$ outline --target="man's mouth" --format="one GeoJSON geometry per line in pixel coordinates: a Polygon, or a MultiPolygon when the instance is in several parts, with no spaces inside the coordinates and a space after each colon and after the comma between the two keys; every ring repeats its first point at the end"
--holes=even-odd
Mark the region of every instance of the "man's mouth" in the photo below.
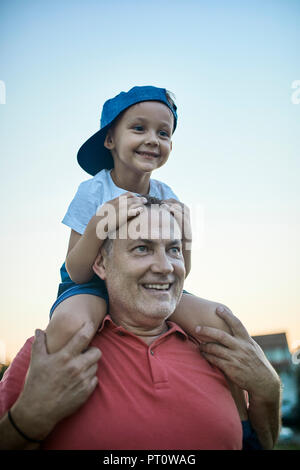
{"type": "Polygon", "coordinates": [[[146,289],[152,290],[167,291],[169,290],[172,284],[171,283],[167,283],[165,284],[143,284],[143,287],[146,289]]]}

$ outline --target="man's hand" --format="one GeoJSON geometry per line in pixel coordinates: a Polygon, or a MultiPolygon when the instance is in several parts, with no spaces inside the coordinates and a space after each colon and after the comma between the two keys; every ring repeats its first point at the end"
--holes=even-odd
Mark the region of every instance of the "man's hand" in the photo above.
{"type": "Polygon", "coordinates": [[[278,386],[279,377],[271,365],[260,347],[249,335],[246,329],[238,318],[228,309],[220,307],[215,311],[225,322],[231,330],[232,335],[220,330],[208,327],[197,327],[197,338],[204,342],[200,344],[200,349],[205,358],[211,363],[218,367],[235,383],[250,394],[255,393],[256,396],[263,398],[268,397],[273,388],[278,386]]]}
{"type": "Polygon", "coordinates": [[[200,344],[200,350],[206,359],[212,364],[220,368],[229,379],[240,388],[247,391],[249,395],[249,404],[248,415],[261,443],[265,449],[272,449],[279,434],[280,424],[280,378],[267,359],[261,348],[249,335],[246,329],[237,317],[228,309],[222,307],[216,310],[217,314],[224,320],[232,332],[232,336],[224,331],[208,327],[196,327],[197,337],[204,342],[200,344]]]}
{"type": "Polygon", "coordinates": [[[93,330],[91,324],[85,324],[61,350],[53,354],[47,354],[45,332],[37,330],[32,349],[31,359],[23,390],[17,401],[11,409],[14,420],[22,431],[31,438],[41,440],[45,438],[59,421],[76,411],[88,398],[96,388],[98,381],[96,374],[101,353],[99,349],[92,347],[82,353],[83,345],[92,340],[93,330]]]}

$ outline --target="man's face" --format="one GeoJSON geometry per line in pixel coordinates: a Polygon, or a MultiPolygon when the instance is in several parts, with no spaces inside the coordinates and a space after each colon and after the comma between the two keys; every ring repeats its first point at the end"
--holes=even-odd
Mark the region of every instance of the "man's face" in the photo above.
{"type": "Polygon", "coordinates": [[[126,110],[113,128],[108,134],[105,141],[105,146],[111,150],[113,157],[115,170],[118,172],[129,172],[133,174],[151,172],[166,163],[172,147],[171,140],[174,119],[171,111],[165,104],[155,101],[147,101],[145,102],[137,103],[126,110]]]}
{"type": "Polygon", "coordinates": [[[140,318],[143,322],[147,319],[151,320],[156,319],[164,320],[172,314],[181,296],[185,274],[184,260],[182,253],[181,235],[180,230],[174,218],[166,209],[152,208],[145,208],[144,212],[128,223],[128,239],[113,239],[111,252],[103,256],[102,266],[94,269],[97,274],[106,281],[110,302],[109,308],[112,319],[116,315],[126,315],[127,320],[131,318],[136,322],[140,318]],[[143,230],[142,237],[137,239],[132,235],[138,222],[143,229],[147,226],[148,230],[143,230]]]}

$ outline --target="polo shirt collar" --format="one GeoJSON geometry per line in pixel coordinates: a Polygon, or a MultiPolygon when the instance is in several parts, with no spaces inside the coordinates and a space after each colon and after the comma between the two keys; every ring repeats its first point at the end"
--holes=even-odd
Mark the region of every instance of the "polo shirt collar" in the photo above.
{"type": "MultiPolygon", "coordinates": [[[[104,318],[104,319],[100,327],[97,332],[97,334],[100,334],[104,328],[105,327],[109,327],[109,326],[117,331],[121,331],[125,333],[131,334],[134,336],[136,336],[132,333],[127,331],[124,327],[116,325],[110,316],[110,315],[107,314],[104,318]]],[[[168,327],[168,331],[161,335],[161,338],[168,335],[176,333],[180,335],[184,340],[188,339],[188,336],[181,327],[177,324],[171,321],[166,321],[168,327]]]]}

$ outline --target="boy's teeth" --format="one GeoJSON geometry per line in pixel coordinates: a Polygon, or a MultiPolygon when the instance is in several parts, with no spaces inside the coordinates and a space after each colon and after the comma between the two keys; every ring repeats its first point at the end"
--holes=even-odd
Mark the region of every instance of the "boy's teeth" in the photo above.
{"type": "Polygon", "coordinates": [[[168,284],[144,284],[145,288],[151,289],[155,289],[164,290],[168,289],[170,285],[168,284]]]}
{"type": "Polygon", "coordinates": [[[137,152],[142,156],[148,156],[155,157],[156,155],[144,152],[137,152]]]}

